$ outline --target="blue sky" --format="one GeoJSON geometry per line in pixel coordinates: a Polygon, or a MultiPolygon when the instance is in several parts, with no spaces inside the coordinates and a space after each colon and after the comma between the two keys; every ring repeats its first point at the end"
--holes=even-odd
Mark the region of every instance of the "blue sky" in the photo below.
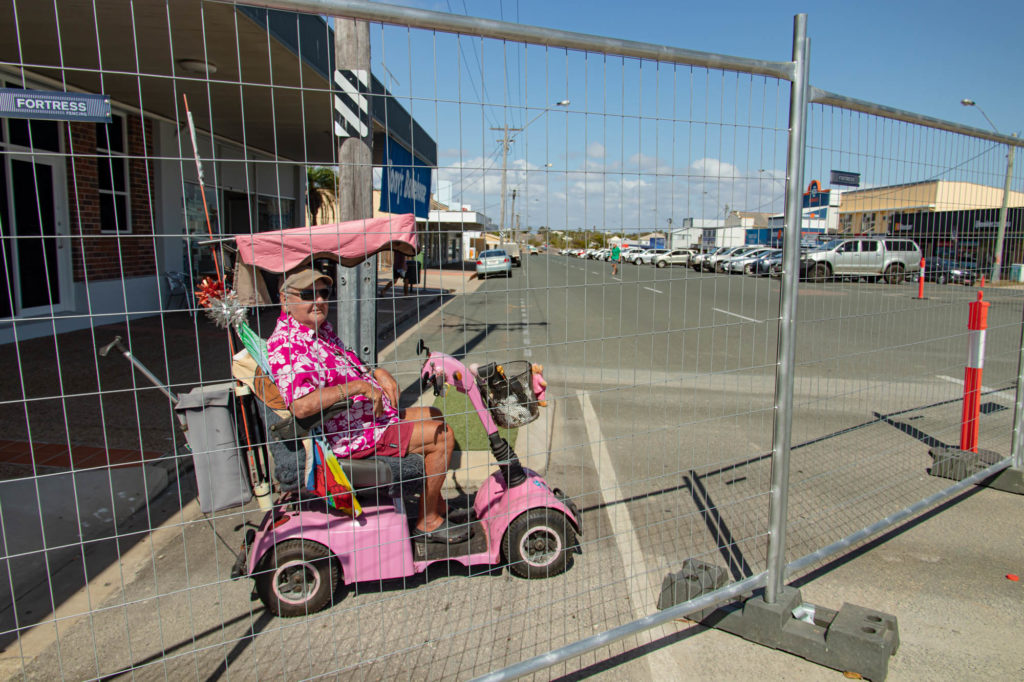
{"type": "MultiPolygon", "coordinates": [[[[789,85],[760,77],[610,59],[595,56],[375,26],[372,67],[437,140],[441,179],[453,182],[453,203],[468,203],[499,220],[502,134],[490,128],[528,124],[511,146],[506,180],[516,190],[521,224],[643,229],[688,217],[715,217],[727,208],[780,210],[789,85]],[[566,97],[572,101],[564,110],[553,103],[566,97]]],[[[992,1],[980,9],[963,2],[819,2],[812,5],[782,1],[712,3],[504,0],[410,0],[396,4],[780,62],[790,58],[793,14],[806,11],[811,42],[811,83],[819,88],[982,128],[989,126],[977,108],[961,106],[960,98],[974,98],[1003,133],[1024,131],[1024,45],[1024,2],[992,1]]],[[[1005,150],[821,108],[814,113],[807,169],[817,177],[833,168],[861,172],[866,185],[877,185],[940,177],[1001,185],[1005,150]]]]}

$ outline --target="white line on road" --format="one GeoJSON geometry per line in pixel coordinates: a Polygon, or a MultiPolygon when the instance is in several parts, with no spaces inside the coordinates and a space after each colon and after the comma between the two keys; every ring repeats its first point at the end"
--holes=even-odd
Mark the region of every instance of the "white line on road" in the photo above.
{"type": "Polygon", "coordinates": [[[663,293],[662,291],[649,287],[642,287],[646,290],[654,292],[659,294],[663,293]]]}
{"type": "Polygon", "coordinates": [[[713,308],[714,311],[720,312],[724,314],[731,315],[742,319],[748,321],[756,323],[761,323],[762,321],[735,313],[721,309],[717,308],[713,308]]]}
{"type": "Polygon", "coordinates": [[[610,278],[612,279],[620,282],[623,280],[619,277],[614,277],[614,276],[610,278]]]}
{"type": "MultiPolygon", "coordinates": [[[[655,600],[649,581],[650,571],[627,508],[624,502],[625,496],[619,485],[596,412],[588,394],[580,394],[584,423],[591,452],[601,485],[598,491],[602,499],[604,510],[608,515],[617,548],[625,569],[632,612],[636,620],[649,615],[655,600]]],[[[659,648],[642,657],[650,666],[653,679],[674,679],[678,674],[678,665],[669,653],[659,648]]],[[[652,640],[671,633],[672,629],[664,625],[650,630],[652,640]]]]}
{"type": "MultiPolygon", "coordinates": [[[[1013,402],[1015,402],[1016,397],[1012,392],[1001,390],[997,390],[984,386],[981,386],[981,391],[989,397],[996,397],[1013,402]]],[[[943,375],[935,375],[940,379],[962,386],[963,386],[964,382],[963,380],[943,375]]]]}

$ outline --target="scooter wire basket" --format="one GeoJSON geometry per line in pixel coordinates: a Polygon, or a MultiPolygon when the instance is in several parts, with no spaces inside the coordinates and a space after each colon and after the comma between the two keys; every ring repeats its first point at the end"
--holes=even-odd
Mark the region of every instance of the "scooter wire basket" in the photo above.
{"type": "Polygon", "coordinates": [[[503,428],[518,428],[535,420],[539,415],[539,405],[532,386],[531,364],[526,361],[513,361],[497,365],[494,372],[483,383],[483,392],[485,401],[497,425],[503,428]]]}

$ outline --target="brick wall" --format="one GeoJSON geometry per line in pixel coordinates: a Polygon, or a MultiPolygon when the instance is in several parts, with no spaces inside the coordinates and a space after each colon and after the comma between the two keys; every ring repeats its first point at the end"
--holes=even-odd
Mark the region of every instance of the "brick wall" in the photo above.
{"type": "Polygon", "coordinates": [[[154,182],[152,173],[153,127],[151,121],[144,121],[139,115],[126,115],[129,186],[129,229],[119,233],[101,232],[96,151],[96,123],[69,123],[67,131],[67,172],[73,276],[75,281],[95,281],[155,274],[152,209],[154,182]]]}

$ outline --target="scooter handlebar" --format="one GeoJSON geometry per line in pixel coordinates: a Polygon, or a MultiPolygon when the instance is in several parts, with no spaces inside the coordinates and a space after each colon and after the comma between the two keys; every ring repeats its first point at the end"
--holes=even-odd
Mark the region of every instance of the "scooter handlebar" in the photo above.
{"type": "Polygon", "coordinates": [[[113,348],[117,348],[122,354],[128,351],[121,342],[121,338],[118,334],[111,342],[99,349],[98,354],[102,357],[106,357],[113,348]]]}

